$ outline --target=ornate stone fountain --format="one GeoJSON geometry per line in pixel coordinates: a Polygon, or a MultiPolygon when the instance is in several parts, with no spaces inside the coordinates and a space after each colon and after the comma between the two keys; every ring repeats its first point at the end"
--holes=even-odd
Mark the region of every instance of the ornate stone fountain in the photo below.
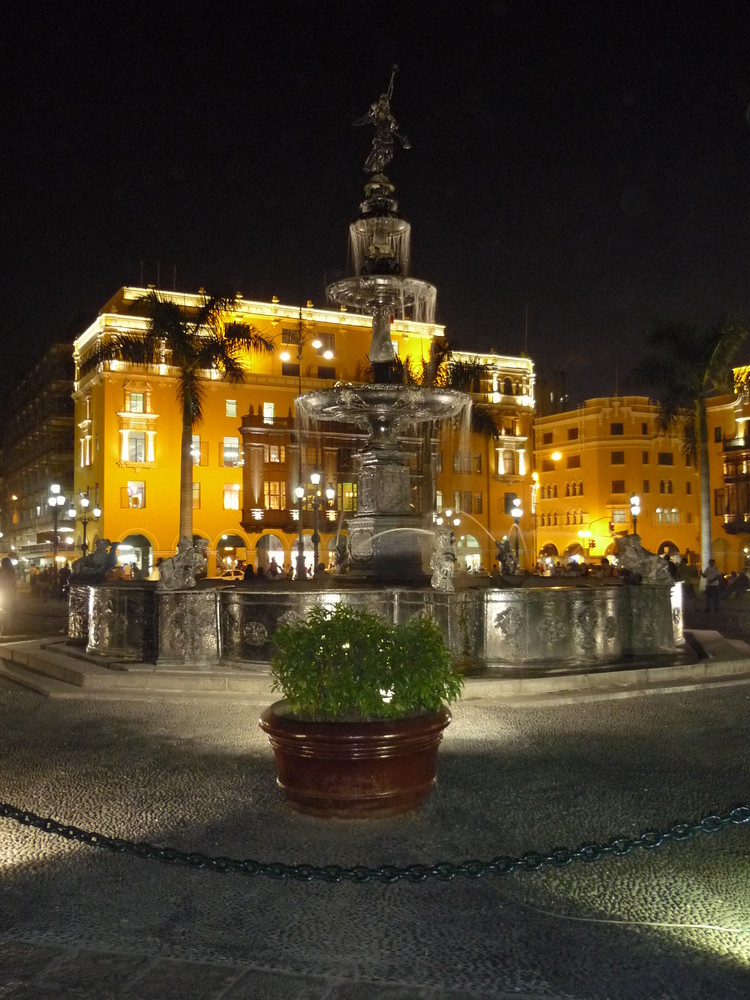
{"type": "Polygon", "coordinates": [[[640,568],[641,585],[624,586],[619,581],[546,586],[538,578],[528,578],[522,587],[503,587],[501,578],[454,587],[455,546],[449,532],[436,537],[411,506],[407,455],[398,435],[426,421],[457,418],[469,405],[469,396],[455,391],[418,389],[399,384],[389,326],[392,315],[429,322],[434,318],[435,287],[410,276],[410,225],[398,215],[393,186],[384,171],[392,157],[394,137],[408,147],[390,110],[394,74],[387,89],[357,124],[374,124],[375,136],[364,168],[369,175],[360,213],[350,227],[351,255],[356,273],[327,287],[332,300],[372,316],[373,330],[369,358],[376,379],[373,384],[344,385],[303,395],[297,404],[307,419],[356,424],[369,435],[359,460],[358,512],[348,521],[347,572],[326,582],[274,583],[264,589],[254,586],[158,587],[154,584],[80,584],[71,589],[69,634],[92,654],[123,663],[146,660],[166,669],[203,670],[268,670],[275,627],[317,602],[347,601],[399,623],[415,613],[429,613],[438,621],[456,662],[470,670],[503,673],[606,669],[609,664],[673,653],[683,643],[680,590],[644,563],[640,568]],[[423,572],[423,538],[432,542],[433,585],[413,586],[423,572]]]}
{"type": "Polygon", "coordinates": [[[355,274],[327,286],[328,299],[372,317],[372,336],[368,356],[374,375],[374,384],[343,385],[306,394],[296,401],[303,416],[311,420],[353,423],[369,435],[359,458],[358,512],[348,521],[348,572],[363,579],[396,580],[423,578],[425,520],[412,506],[407,452],[399,441],[398,432],[431,421],[456,418],[470,408],[471,396],[448,389],[430,390],[395,384],[396,366],[390,330],[393,317],[429,323],[434,321],[436,293],[435,286],[410,276],[411,225],[399,215],[394,186],[384,172],[393,155],[393,137],[399,138],[408,149],[408,140],[401,136],[390,106],[397,66],[393,68],[388,89],[355,124],[373,124],[376,130],[364,170],[370,174],[359,214],[349,229],[350,256],[355,274]]]}

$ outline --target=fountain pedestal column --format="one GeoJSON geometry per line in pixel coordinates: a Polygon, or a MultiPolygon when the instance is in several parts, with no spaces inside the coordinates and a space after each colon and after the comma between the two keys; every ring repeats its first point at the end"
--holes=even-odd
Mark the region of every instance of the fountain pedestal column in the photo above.
{"type": "Polygon", "coordinates": [[[347,522],[349,533],[350,572],[356,574],[358,570],[368,575],[397,580],[423,580],[422,519],[416,512],[411,502],[410,472],[406,454],[398,448],[373,448],[361,454],[358,499],[358,513],[347,522]]]}

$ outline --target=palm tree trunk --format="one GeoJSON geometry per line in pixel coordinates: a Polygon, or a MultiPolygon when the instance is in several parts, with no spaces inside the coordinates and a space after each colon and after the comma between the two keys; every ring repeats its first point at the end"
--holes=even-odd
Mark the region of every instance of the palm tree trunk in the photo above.
{"type": "Polygon", "coordinates": [[[193,471],[192,448],[192,408],[187,402],[183,407],[183,417],[181,441],[180,492],[180,516],[179,520],[180,528],[179,532],[180,538],[189,538],[192,543],[193,533],[193,471]]]}
{"type": "Polygon", "coordinates": [[[700,483],[701,553],[701,567],[705,568],[712,557],[710,477],[707,418],[705,397],[701,395],[696,401],[698,432],[699,439],[698,444],[700,483]]]}

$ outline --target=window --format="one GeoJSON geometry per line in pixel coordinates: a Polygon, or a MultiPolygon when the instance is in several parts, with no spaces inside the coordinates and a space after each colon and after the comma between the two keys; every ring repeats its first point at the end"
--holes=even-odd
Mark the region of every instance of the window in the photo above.
{"type": "Polygon", "coordinates": [[[518,498],[516,493],[512,492],[506,492],[504,495],[504,514],[511,514],[514,506],[514,501],[518,498]]]}
{"type": "Polygon", "coordinates": [[[611,423],[610,431],[611,435],[624,435],[624,425],[620,421],[615,423],[611,423]]]}
{"type": "Polygon", "coordinates": [[[645,495],[646,494],[650,492],[650,481],[648,480],[643,480],[643,484],[642,491],[645,495]]]}
{"type": "Polygon", "coordinates": [[[223,488],[223,510],[240,510],[240,486],[237,484],[225,484],[223,488]]]}
{"type": "Polygon", "coordinates": [[[542,444],[553,444],[553,432],[545,432],[542,436],[542,444]]]}
{"type": "Polygon", "coordinates": [[[202,484],[194,482],[192,485],[192,503],[193,509],[200,509],[201,485],[202,484]]]}
{"type": "Polygon", "coordinates": [[[436,470],[437,473],[442,473],[443,469],[443,456],[442,451],[438,451],[435,456],[436,470]]]}
{"type": "Polygon", "coordinates": [[[554,471],[555,467],[555,463],[550,459],[542,459],[542,472],[549,472],[554,471]]]}
{"type": "Polygon", "coordinates": [[[621,465],[625,463],[624,451],[612,451],[611,454],[611,465],[621,465]]]}
{"type": "Polygon", "coordinates": [[[643,436],[647,436],[648,434],[648,424],[644,421],[641,426],[641,432],[643,436]]]}
{"type": "Polygon", "coordinates": [[[226,417],[238,417],[238,409],[237,400],[233,399],[226,399],[226,417]]]}
{"type": "Polygon", "coordinates": [[[686,484],[686,494],[691,496],[692,492],[692,483],[688,482],[686,484]]]}
{"type": "Polygon", "coordinates": [[[357,483],[345,482],[341,482],[337,484],[337,505],[339,509],[348,512],[356,512],[358,508],[357,497],[357,483]]]}
{"type": "Polygon", "coordinates": [[[461,491],[454,491],[454,495],[453,508],[456,513],[461,511],[461,491]]]}
{"type": "Polygon", "coordinates": [[[321,355],[328,351],[335,353],[335,334],[330,332],[318,333],[314,339],[317,339],[321,345],[318,350],[318,354],[321,355]]]}
{"type": "Polygon", "coordinates": [[[581,496],[583,495],[583,482],[579,480],[578,487],[578,495],[581,496]]]}
{"type": "Polygon", "coordinates": [[[239,438],[235,436],[226,436],[223,438],[222,463],[224,467],[237,467],[240,463],[239,438]]]}
{"type": "Polygon", "coordinates": [[[298,363],[282,362],[282,376],[293,377],[298,378],[300,374],[300,367],[298,363]]]}
{"type": "Polygon", "coordinates": [[[617,480],[611,482],[611,492],[614,494],[625,493],[625,480],[617,480]]]}
{"type": "Polygon", "coordinates": [[[457,452],[453,452],[453,470],[454,474],[461,473],[461,455],[457,452]]]}
{"type": "Polygon", "coordinates": [[[145,413],[145,394],[143,393],[130,392],[129,394],[127,410],[132,413],[145,413]]]}
{"type": "Polygon", "coordinates": [[[482,457],[481,453],[474,455],[473,460],[473,469],[474,473],[482,473],[482,457]]]}
{"type": "Polygon", "coordinates": [[[649,464],[650,460],[650,455],[648,451],[643,451],[642,454],[642,464],[646,465],[649,464]]]}
{"type": "Polygon", "coordinates": [[[441,512],[443,508],[443,499],[441,490],[436,490],[435,497],[435,507],[436,511],[441,512]]]}
{"type": "Polygon", "coordinates": [[[315,467],[318,463],[318,448],[314,445],[307,445],[305,449],[305,455],[307,464],[313,467],[313,472],[315,467]]]}
{"type": "Polygon", "coordinates": [[[725,491],[721,489],[714,491],[714,515],[723,517],[725,513],[725,491]]]}
{"type": "Polygon", "coordinates": [[[206,466],[208,463],[208,442],[202,442],[199,435],[192,435],[191,453],[194,466],[206,466]]]}
{"type": "Polygon", "coordinates": [[[674,463],[673,457],[673,453],[659,452],[658,455],[658,464],[665,466],[672,466],[674,463]]]}
{"type": "Polygon", "coordinates": [[[722,442],[722,430],[720,426],[716,426],[714,429],[714,440],[717,444],[722,442]]]}
{"type": "Polygon", "coordinates": [[[569,428],[567,432],[567,436],[568,440],[577,440],[579,436],[579,428],[569,428]]]}
{"type": "Polygon", "coordinates": [[[282,510],[286,509],[286,483],[283,481],[264,481],[264,506],[266,510],[282,510]]]}
{"type": "Polygon", "coordinates": [[[335,367],[329,366],[318,366],[318,379],[323,380],[336,380],[336,372],[335,367]]]}
{"type": "Polygon", "coordinates": [[[272,425],[274,421],[275,407],[274,403],[263,402],[263,420],[264,424],[272,425]]]}
{"type": "Polygon", "coordinates": [[[143,463],[146,459],[146,436],[145,432],[137,431],[130,431],[128,434],[128,461],[135,463],[143,463]]]}
{"type": "Polygon", "coordinates": [[[145,482],[141,481],[128,481],[127,486],[121,489],[120,506],[124,508],[139,509],[145,507],[145,482]]]}
{"type": "Polygon", "coordinates": [[[283,445],[273,444],[275,445],[264,445],[264,462],[268,464],[284,463],[286,461],[285,446],[283,445]]]}
{"type": "Polygon", "coordinates": [[[282,344],[287,345],[292,345],[297,346],[300,339],[300,334],[297,328],[282,328],[282,344]]]}
{"type": "Polygon", "coordinates": [[[660,494],[671,494],[673,491],[673,485],[671,480],[660,480],[660,494]]]}
{"type": "Polygon", "coordinates": [[[623,509],[616,509],[612,511],[612,522],[615,524],[622,524],[626,523],[626,511],[623,509]]]}
{"type": "Polygon", "coordinates": [[[658,524],[664,523],[663,518],[663,511],[661,507],[657,507],[655,512],[656,520],[658,524]]]}
{"type": "Polygon", "coordinates": [[[566,468],[571,469],[576,468],[580,468],[581,464],[580,455],[573,455],[567,457],[566,464],[566,468]]]}
{"type": "Polygon", "coordinates": [[[474,514],[483,514],[483,497],[482,493],[475,493],[473,499],[474,510],[474,514]]]}

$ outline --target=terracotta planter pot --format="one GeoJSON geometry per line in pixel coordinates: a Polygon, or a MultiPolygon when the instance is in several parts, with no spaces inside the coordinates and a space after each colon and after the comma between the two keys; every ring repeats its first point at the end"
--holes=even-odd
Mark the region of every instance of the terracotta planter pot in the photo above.
{"type": "Polygon", "coordinates": [[[355,722],[308,722],[297,719],[288,713],[286,702],[280,700],[264,710],[258,722],[268,736],[276,759],[277,783],[286,801],[298,811],[317,816],[352,818],[364,818],[390,815],[412,809],[419,805],[436,785],[437,753],[443,731],[452,719],[446,705],[436,712],[404,719],[355,722]]]}

